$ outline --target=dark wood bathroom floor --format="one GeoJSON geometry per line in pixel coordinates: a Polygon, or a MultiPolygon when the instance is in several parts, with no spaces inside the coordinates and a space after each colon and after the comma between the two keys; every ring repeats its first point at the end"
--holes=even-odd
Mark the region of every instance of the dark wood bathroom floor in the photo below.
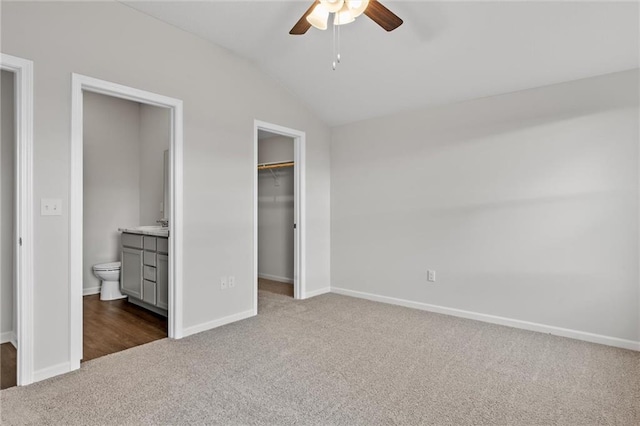
{"type": "Polygon", "coordinates": [[[17,352],[15,347],[10,343],[5,343],[0,345],[0,389],[5,389],[16,386],[17,378],[17,352]]]}
{"type": "Polygon", "coordinates": [[[154,313],[130,303],[123,299],[108,301],[101,301],[98,294],[83,297],[83,362],[167,337],[167,319],[154,313]]]}
{"type": "MultiPolygon", "coordinates": [[[[161,316],[130,303],[123,299],[111,301],[100,301],[99,294],[83,297],[83,314],[84,318],[83,331],[83,362],[167,337],[167,319],[161,316]]],[[[16,386],[17,376],[17,352],[11,343],[0,344],[0,389],[5,389],[16,386]]]]}

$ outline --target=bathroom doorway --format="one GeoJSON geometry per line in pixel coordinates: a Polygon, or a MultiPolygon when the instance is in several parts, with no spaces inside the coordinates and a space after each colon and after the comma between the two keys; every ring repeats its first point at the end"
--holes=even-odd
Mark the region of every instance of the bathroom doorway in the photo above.
{"type": "Polygon", "coordinates": [[[256,120],[254,124],[254,281],[255,285],[254,300],[254,312],[258,314],[258,287],[289,295],[297,299],[305,299],[305,222],[305,133],[300,131],[256,120]]]}
{"type": "Polygon", "coordinates": [[[2,128],[2,145],[0,151],[0,242],[1,246],[0,268],[1,294],[0,321],[2,348],[1,359],[1,388],[33,383],[33,200],[32,159],[33,145],[33,63],[28,60],[1,53],[0,59],[1,79],[0,84],[2,128]]]}
{"type": "Polygon", "coordinates": [[[170,228],[159,225],[166,222],[165,178],[169,172],[165,158],[170,146],[171,132],[171,119],[169,109],[85,90],[83,97],[83,362],[163,338],[167,337],[167,304],[160,301],[158,294],[167,294],[167,252],[157,252],[159,240],[167,241],[170,228]],[[134,243],[134,239],[154,241],[153,247],[134,243]],[[138,274],[141,268],[154,276],[138,274]],[[132,239],[124,239],[124,229],[132,239]],[[164,261],[163,265],[158,264],[161,257],[164,261]],[[145,231],[139,231],[140,226],[144,226],[145,231]]]}
{"type": "Polygon", "coordinates": [[[71,370],[79,368],[80,362],[164,337],[182,338],[181,274],[182,265],[182,101],[73,73],[72,89],[71,199],[70,203],[71,237],[71,370]],[[99,338],[95,339],[89,334],[97,331],[99,338]]]}

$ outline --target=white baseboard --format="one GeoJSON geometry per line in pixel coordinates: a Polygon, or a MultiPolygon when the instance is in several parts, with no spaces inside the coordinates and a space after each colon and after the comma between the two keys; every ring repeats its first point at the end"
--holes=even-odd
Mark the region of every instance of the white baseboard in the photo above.
{"type": "Polygon", "coordinates": [[[254,310],[252,310],[243,312],[198,325],[185,328],[183,331],[183,337],[185,337],[198,333],[209,330],[231,323],[246,319],[255,316],[254,310]]]}
{"type": "Polygon", "coordinates": [[[333,290],[329,287],[325,287],[318,290],[310,291],[305,292],[304,299],[306,299],[325,294],[329,293],[333,290]]]}
{"type": "Polygon", "coordinates": [[[83,288],[83,296],[98,294],[100,293],[101,289],[100,285],[96,287],[87,288],[83,288]]]}
{"type": "Polygon", "coordinates": [[[283,277],[267,274],[258,273],[258,277],[261,278],[270,280],[284,283],[293,284],[295,279],[283,277]]]}
{"type": "Polygon", "coordinates": [[[33,377],[33,382],[37,382],[56,376],[67,373],[71,371],[71,366],[69,362],[65,362],[54,366],[35,371],[34,370],[33,377]]]}
{"type": "Polygon", "coordinates": [[[9,343],[11,343],[16,349],[17,347],[17,339],[16,335],[13,331],[10,331],[6,332],[0,333],[0,344],[9,343]]]}
{"type": "Polygon", "coordinates": [[[514,319],[451,308],[407,300],[383,296],[340,288],[331,287],[331,292],[338,294],[411,308],[469,319],[527,330],[544,333],[600,344],[632,350],[640,351],[640,342],[585,332],[514,319]]]}

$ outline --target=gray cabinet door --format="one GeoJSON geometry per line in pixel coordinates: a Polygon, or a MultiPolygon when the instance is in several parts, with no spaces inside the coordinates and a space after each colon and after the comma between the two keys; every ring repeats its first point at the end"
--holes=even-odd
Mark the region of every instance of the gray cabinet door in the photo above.
{"type": "Polygon", "coordinates": [[[152,305],[156,305],[156,283],[148,280],[143,280],[143,301],[152,305]]]}
{"type": "Polygon", "coordinates": [[[158,254],[157,257],[156,301],[156,306],[163,309],[168,309],[168,255],[158,254]]]}
{"type": "Polygon", "coordinates": [[[143,250],[124,247],[122,248],[121,289],[122,293],[126,294],[135,298],[142,299],[143,252],[143,250]]]}

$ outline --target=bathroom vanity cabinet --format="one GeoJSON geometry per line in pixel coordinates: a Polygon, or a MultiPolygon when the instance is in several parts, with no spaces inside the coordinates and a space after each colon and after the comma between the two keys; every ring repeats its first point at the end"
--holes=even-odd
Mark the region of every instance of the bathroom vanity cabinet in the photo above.
{"type": "Polygon", "coordinates": [[[121,236],[122,259],[121,274],[121,292],[129,297],[130,302],[166,316],[168,308],[168,238],[157,236],[123,232],[121,236]]]}

